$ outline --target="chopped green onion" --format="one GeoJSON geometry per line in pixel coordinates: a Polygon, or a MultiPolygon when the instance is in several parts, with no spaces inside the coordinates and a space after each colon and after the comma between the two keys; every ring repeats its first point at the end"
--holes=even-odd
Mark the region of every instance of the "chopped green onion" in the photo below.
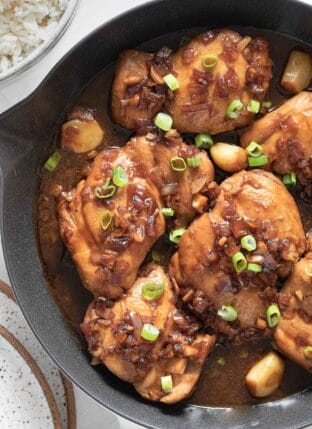
{"type": "Polygon", "coordinates": [[[209,69],[215,67],[219,60],[218,56],[210,54],[209,54],[202,56],[202,66],[207,69],[209,69]]]}
{"type": "Polygon", "coordinates": [[[243,253],[242,252],[238,252],[234,254],[232,258],[232,264],[236,272],[238,272],[238,273],[246,269],[247,267],[247,261],[243,253]]]}
{"type": "Polygon", "coordinates": [[[267,320],[269,327],[273,328],[273,327],[277,326],[281,319],[281,315],[280,310],[277,304],[272,304],[267,308],[266,315],[267,320]]]}
{"type": "Polygon", "coordinates": [[[213,141],[210,135],[205,133],[201,133],[196,135],[195,140],[196,147],[205,149],[209,149],[213,144],[213,141]]]}
{"type": "Polygon", "coordinates": [[[173,122],[173,120],[170,115],[160,112],[156,115],[154,122],[157,127],[166,132],[171,130],[173,122]]]}
{"type": "Polygon", "coordinates": [[[259,101],[251,99],[247,106],[247,111],[255,114],[259,112],[260,110],[260,106],[261,106],[259,101]]]}
{"type": "Polygon", "coordinates": [[[179,89],[180,86],[178,81],[176,77],[172,74],[170,74],[172,73],[168,74],[163,78],[165,82],[170,89],[171,91],[175,91],[175,90],[179,89]]]}
{"type": "Polygon", "coordinates": [[[161,260],[161,255],[158,251],[154,250],[151,253],[151,257],[154,262],[157,262],[161,260]]]}
{"type": "Polygon", "coordinates": [[[217,314],[224,320],[229,322],[234,321],[237,319],[237,312],[233,306],[227,305],[229,306],[222,306],[222,308],[218,310],[217,314]]]}
{"type": "Polygon", "coordinates": [[[113,214],[108,210],[105,210],[100,216],[100,222],[103,229],[103,230],[107,230],[111,223],[113,218],[113,214]]]}
{"type": "Polygon", "coordinates": [[[180,157],[177,156],[170,159],[171,168],[175,171],[177,172],[181,172],[185,171],[187,167],[184,159],[180,157]]]}
{"type": "Polygon", "coordinates": [[[94,191],[95,196],[101,199],[106,199],[111,197],[115,194],[116,190],[116,186],[112,185],[109,185],[110,181],[110,178],[107,178],[107,179],[102,187],[97,186],[94,191]],[[105,193],[102,192],[105,191],[105,193]]]}
{"type": "Polygon", "coordinates": [[[283,183],[286,185],[296,185],[297,181],[296,173],[294,172],[289,173],[291,174],[287,174],[283,176],[283,183]]]}
{"type": "Polygon", "coordinates": [[[272,102],[270,101],[264,101],[261,103],[261,107],[267,108],[267,109],[271,108],[272,104],[272,102]]]}
{"type": "Polygon", "coordinates": [[[240,99],[235,99],[228,105],[226,115],[231,119],[237,119],[240,115],[240,111],[242,110],[244,105],[243,104],[240,99]]]}
{"type": "Polygon", "coordinates": [[[227,360],[223,357],[219,357],[217,360],[218,365],[223,366],[225,365],[226,361],[227,360]]]}
{"type": "Polygon", "coordinates": [[[304,355],[307,360],[311,360],[312,358],[312,346],[306,346],[303,350],[304,355]]]}
{"type": "Polygon", "coordinates": [[[56,168],[61,158],[61,154],[57,151],[55,151],[48,159],[44,165],[44,166],[48,171],[53,172],[56,168]]]}
{"type": "Polygon", "coordinates": [[[142,287],[142,294],[144,297],[152,299],[160,297],[162,294],[163,296],[165,285],[163,284],[147,284],[142,287]]]}
{"type": "Polygon", "coordinates": [[[142,328],[140,334],[143,339],[153,342],[156,341],[159,336],[159,334],[160,332],[158,328],[151,324],[145,323],[142,328]]]}
{"type": "Polygon", "coordinates": [[[173,382],[171,374],[166,376],[162,376],[161,379],[161,387],[163,392],[167,393],[171,392],[173,388],[173,382]]]}
{"type": "Polygon", "coordinates": [[[183,234],[185,233],[186,229],[184,228],[178,228],[176,229],[171,231],[169,235],[169,237],[170,241],[177,244],[180,240],[183,234]]]}
{"type": "Polygon", "coordinates": [[[246,148],[247,153],[252,157],[259,157],[263,152],[262,146],[257,143],[258,142],[252,141],[246,148]]]}
{"type": "Polygon", "coordinates": [[[268,164],[269,160],[267,155],[261,155],[257,157],[248,157],[248,163],[250,167],[255,167],[264,165],[268,164]]]}
{"type": "Polygon", "coordinates": [[[167,217],[173,217],[174,215],[174,210],[171,208],[163,208],[162,211],[163,215],[167,217]]]}
{"type": "Polygon", "coordinates": [[[257,273],[258,272],[262,272],[262,265],[254,263],[248,263],[247,268],[247,270],[252,271],[257,273]]]}
{"type": "Polygon", "coordinates": [[[188,167],[192,168],[196,168],[200,166],[201,162],[201,158],[198,156],[194,156],[196,157],[191,157],[186,159],[188,167]]]}
{"type": "Polygon", "coordinates": [[[256,249],[257,247],[256,239],[251,235],[247,235],[241,238],[241,246],[242,248],[247,250],[248,251],[252,251],[256,249]]]}
{"type": "Polygon", "coordinates": [[[113,182],[116,186],[121,187],[125,186],[128,182],[128,177],[125,170],[120,166],[118,166],[113,169],[113,182]]]}

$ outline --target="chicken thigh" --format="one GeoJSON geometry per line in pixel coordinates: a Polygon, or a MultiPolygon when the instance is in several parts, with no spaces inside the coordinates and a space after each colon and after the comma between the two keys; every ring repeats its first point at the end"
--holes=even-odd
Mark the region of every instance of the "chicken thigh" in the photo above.
{"type": "Polygon", "coordinates": [[[267,114],[262,118],[254,123],[241,137],[240,143],[243,147],[247,147],[252,140],[262,145],[263,153],[268,155],[271,169],[276,172],[283,175],[296,172],[299,180],[305,187],[309,195],[312,196],[312,144],[311,140],[312,130],[312,92],[302,92],[287,101],[275,110],[267,114]]]}
{"type": "Polygon", "coordinates": [[[152,134],[142,137],[135,137],[124,147],[119,149],[113,148],[102,151],[95,159],[88,177],[80,182],[75,190],[60,195],[58,202],[58,211],[61,236],[68,248],[77,267],[84,285],[96,296],[115,298],[132,285],[136,278],[139,267],[155,242],[165,231],[165,222],[162,210],[164,206],[175,209],[175,220],[177,225],[187,225],[197,213],[193,206],[200,196],[206,205],[208,199],[204,194],[209,192],[209,185],[214,176],[213,166],[205,152],[186,145],[177,133],[172,133],[166,140],[152,134]],[[189,168],[181,172],[173,171],[170,165],[171,158],[178,155],[187,158],[190,154],[198,156],[201,161],[197,168],[189,168]]]}
{"type": "Polygon", "coordinates": [[[125,128],[132,129],[139,129],[145,125],[158,112],[165,101],[165,89],[162,85],[161,74],[158,78],[159,73],[169,67],[171,51],[164,49],[155,55],[134,50],[126,50],[120,54],[116,67],[115,77],[112,88],[112,111],[113,119],[125,128]],[[157,80],[156,82],[152,76],[157,80]]]}
{"type": "Polygon", "coordinates": [[[216,134],[234,129],[250,123],[254,115],[246,109],[250,100],[263,100],[268,89],[271,76],[272,61],[269,56],[267,41],[259,38],[243,37],[231,30],[224,29],[210,31],[199,35],[188,44],[177,51],[173,57],[173,70],[177,77],[180,87],[174,94],[169,106],[169,111],[172,115],[174,126],[181,132],[208,132],[212,134],[216,134]],[[233,100],[240,100],[244,106],[233,118],[227,117],[227,108],[233,100]],[[218,60],[215,66],[210,68],[205,68],[202,63],[210,56],[216,56],[218,60]]]}
{"type": "Polygon", "coordinates": [[[137,391],[146,399],[168,403],[175,403],[189,396],[192,392],[199,377],[204,360],[214,345],[215,337],[199,332],[199,324],[191,317],[176,308],[172,285],[160,266],[150,264],[143,271],[130,290],[113,304],[100,297],[90,305],[81,328],[89,344],[89,351],[95,359],[92,363],[103,363],[110,371],[123,380],[133,384],[137,391]],[[144,296],[144,289],[145,285],[162,287],[162,294],[155,298],[144,296]],[[144,333],[145,326],[151,326],[155,334],[153,338],[146,339],[144,333]],[[162,377],[169,379],[169,387],[162,385],[162,377]]]}
{"type": "Polygon", "coordinates": [[[286,276],[294,263],[305,250],[305,235],[297,207],[292,197],[282,183],[273,174],[259,170],[240,172],[225,180],[220,187],[220,194],[212,211],[204,214],[193,222],[180,240],[178,252],[171,258],[170,275],[178,284],[183,301],[187,303],[189,308],[210,326],[229,337],[239,341],[258,335],[268,334],[265,318],[265,310],[277,293],[275,286],[278,276],[286,276]],[[232,306],[238,314],[236,320],[230,321],[223,320],[217,313],[224,306],[232,306]],[[245,268],[237,272],[231,259],[239,252],[243,253],[245,268]],[[240,240],[247,236],[252,236],[256,241],[256,245],[248,251],[240,240]]]}
{"type": "Polygon", "coordinates": [[[275,330],[274,335],[274,339],[280,351],[288,357],[306,369],[312,372],[312,253],[310,252],[296,264],[292,273],[279,294],[279,305],[282,314],[282,318],[275,330]]]}

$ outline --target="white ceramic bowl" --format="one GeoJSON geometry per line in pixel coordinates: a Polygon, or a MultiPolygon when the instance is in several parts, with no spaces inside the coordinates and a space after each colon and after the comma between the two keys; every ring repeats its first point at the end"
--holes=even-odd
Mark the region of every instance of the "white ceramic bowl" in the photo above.
{"type": "Polygon", "coordinates": [[[11,67],[4,73],[0,73],[0,84],[5,81],[21,73],[30,67],[43,57],[46,53],[47,54],[60,38],[67,28],[71,20],[75,13],[79,3],[79,0],[70,0],[68,5],[61,18],[57,26],[55,31],[50,38],[45,41],[41,44],[33,51],[22,60],[22,61],[11,67]]]}

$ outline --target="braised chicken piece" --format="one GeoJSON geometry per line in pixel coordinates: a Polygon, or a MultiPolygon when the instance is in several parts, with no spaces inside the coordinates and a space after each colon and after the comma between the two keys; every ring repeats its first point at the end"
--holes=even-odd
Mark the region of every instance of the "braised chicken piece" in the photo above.
{"type": "Polygon", "coordinates": [[[161,210],[162,206],[159,192],[155,186],[142,175],[126,147],[122,149],[108,149],[101,152],[95,159],[89,176],[78,184],[77,188],[67,193],[62,193],[59,199],[58,207],[60,230],[63,241],[67,246],[77,267],[84,285],[96,296],[104,295],[111,298],[118,296],[132,285],[136,278],[138,269],[152,245],[163,233],[165,229],[165,221],[161,210]],[[117,178],[114,182],[112,177],[115,172],[117,178]],[[121,185],[116,186],[115,181],[121,185]]]}
{"type": "Polygon", "coordinates": [[[280,174],[285,175],[293,172],[296,173],[299,180],[305,187],[307,193],[312,197],[312,146],[311,142],[312,124],[312,92],[302,92],[287,101],[278,108],[257,121],[241,136],[240,142],[243,147],[247,147],[251,141],[255,141],[262,146],[263,153],[268,155],[271,169],[280,174]]]}
{"type": "Polygon", "coordinates": [[[80,182],[76,188],[67,193],[62,193],[59,198],[58,209],[61,236],[68,248],[77,267],[84,285],[96,296],[117,297],[131,286],[136,278],[139,267],[155,242],[165,232],[165,222],[162,210],[163,206],[175,209],[176,225],[184,225],[190,222],[200,208],[207,205],[209,186],[214,176],[213,166],[205,152],[186,145],[177,133],[171,133],[167,140],[151,134],[144,137],[135,137],[125,147],[118,149],[111,148],[102,151],[95,159],[88,177],[80,182]],[[172,170],[170,160],[177,155],[187,157],[196,155],[201,162],[198,167],[179,172],[172,170]],[[196,209],[191,206],[197,203],[196,209]]]}
{"type": "Polygon", "coordinates": [[[279,350],[289,358],[297,363],[309,371],[312,371],[312,253],[310,252],[295,265],[292,273],[286,282],[280,293],[278,302],[282,317],[274,332],[274,338],[279,350]]]}
{"type": "Polygon", "coordinates": [[[162,75],[167,74],[170,66],[170,59],[171,51],[168,49],[163,49],[157,54],[153,54],[132,50],[126,50],[120,54],[116,67],[115,77],[112,88],[112,114],[115,121],[124,127],[130,129],[140,129],[160,110],[165,101],[165,89],[163,85],[162,75]]]}
{"type": "Polygon", "coordinates": [[[210,31],[199,35],[188,44],[177,51],[173,57],[173,71],[176,75],[180,85],[179,89],[175,91],[169,106],[169,111],[172,115],[174,126],[181,132],[208,132],[212,134],[216,134],[227,131],[249,124],[253,118],[253,114],[247,110],[248,103],[252,100],[263,100],[267,92],[272,74],[271,73],[272,62],[269,56],[268,45],[266,41],[260,38],[243,37],[231,30],[224,29],[210,31]],[[235,118],[227,117],[228,106],[235,100],[239,100],[243,105],[239,112],[233,110],[235,118]],[[215,65],[210,67],[213,57],[217,57],[215,65]],[[205,62],[209,65],[204,67],[205,62]]]}
{"type": "Polygon", "coordinates": [[[206,213],[194,221],[181,238],[178,251],[171,260],[170,275],[177,282],[183,300],[191,310],[210,326],[236,341],[240,341],[269,333],[265,319],[266,309],[277,293],[275,286],[278,276],[283,277],[288,275],[293,264],[305,250],[305,235],[297,207],[292,197],[280,180],[270,173],[260,170],[240,172],[225,180],[220,186],[220,193],[215,206],[210,213],[206,213]],[[224,306],[231,306],[229,314],[217,314],[224,306]],[[235,317],[227,322],[226,317],[235,317]]]}
{"type": "Polygon", "coordinates": [[[160,401],[168,404],[177,402],[189,396],[192,392],[199,377],[204,360],[214,345],[215,337],[199,332],[199,325],[194,318],[187,315],[182,311],[176,308],[175,297],[171,283],[160,266],[151,264],[145,268],[132,287],[126,294],[121,296],[114,304],[100,297],[89,306],[81,328],[89,344],[89,351],[94,358],[93,364],[103,363],[110,371],[123,380],[133,384],[138,393],[147,399],[154,401],[160,401]],[[150,292],[158,290],[158,297],[146,296],[146,286],[150,292]]]}

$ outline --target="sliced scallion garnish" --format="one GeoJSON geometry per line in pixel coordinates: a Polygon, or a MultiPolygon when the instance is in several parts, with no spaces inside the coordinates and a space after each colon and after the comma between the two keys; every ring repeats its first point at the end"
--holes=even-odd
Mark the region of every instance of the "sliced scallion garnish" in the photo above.
{"type": "Polygon", "coordinates": [[[272,107],[272,102],[270,101],[263,101],[261,104],[261,106],[268,109],[272,107]]]}
{"type": "Polygon", "coordinates": [[[53,172],[56,168],[61,158],[61,156],[60,152],[56,151],[48,158],[48,159],[44,165],[44,166],[48,171],[53,172]]]}
{"type": "Polygon", "coordinates": [[[213,141],[210,135],[206,133],[196,134],[195,141],[196,147],[204,149],[208,149],[213,145],[213,141]]]}
{"type": "Polygon", "coordinates": [[[237,312],[235,308],[233,306],[229,305],[225,306],[223,305],[221,309],[219,309],[217,313],[219,317],[228,322],[235,321],[237,318],[237,312]]]}
{"type": "Polygon", "coordinates": [[[241,247],[244,249],[248,251],[252,251],[256,249],[257,247],[256,239],[251,235],[247,235],[241,238],[241,247]]]}
{"type": "Polygon", "coordinates": [[[252,157],[259,157],[263,152],[262,146],[257,143],[258,142],[252,141],[246,148],[247,153],[252,157]]]}
{"type": "Polygon", "coordinates": [[[250,167],[256,167],[268,164],[269,160],[267,155],[261,155],[257,157],[248,157],[248,163],[250,167]]]}
{"type": "Polygon", "coordinates": [[[144,297],[152,299],[160,297],[162,294],[163,296],[165,285],[163,284],[147,284],[142,287],[142,294],[144,297]]]}
{"type": "Polygon", "coordinates": [[[242,252],[238,252],[234,254],[232,258],[232,264],[236,272],[238,272],[238,273],[246,269],[247,267],[247,261],[243,253],[242,252]]]}
{"type": "Polygon", "coordinates": [[[171,208],[163,208],[162,211],[163,215],[167,217],[173,217],[174,215],[174,210],[171,208]]]}
{"type": "Polygon", "coordinates": [[[240,112],[243,108],[244,105],[243,104],[240,99],[235,99],[228,105],[226,113],[229,118],[232,119],[236,119],[240,116],[240,112]]]}
{"type": "Polygon", "coordinates": [[[175,90],[179,89],[180,85],[179,86],[179,81],[177,79],[173,74],[169,73],[163,78],[165,82],[170,89],[171,91],[175,91],[175,90]]]}
{"type": "Polygon", "coordinates": [[[260,110],[261,105],[259,101],[255,100],[251,99],[253,100],[250,100],[247,106],[247,111],[255,114],[259,112],[260,110]]]}
{"type": "Polygon", "coordinates": [[[294,172],[292,172],[283,176],[283,182],[285,185],[289,185],[294,186],[296,185],[297,181],[296,173],[294,172]]]}
{"type": "Polygon", "coordinates": [[[171,116],[165,113],[161,112],[159,112],[156,116],[154,122],[156,126],[162,130],[167,132],[171,130],[172,128],[173,120],[171,116]]]}
{"type": "Polygon", "coordinates": [[[211,54],[207,54],[202,57],[202,66],[206,69],[210,69],[214,67],[215,67],[219,60],[218,56],[211,54]]]}
{"type": "Polygon", "coordinates": [[[161,379],[161,387],[163,392],[168,393],[172,391],[173,387],[173,382],[171,374],[166,376],[162,376],[161,379]]]}
{"type": "Polygon", "coordinates": [[[96,197],[102,199],[106,199],[111,197],[115,194],[116,190],[116,186],[112,185],[110,185],[110,178],[107,178],[103,186],[102,187],[98,186],[95,188],[94,193],[96,197]]]}
{"type": "Polygon", "coordinates": [[[178,228],[173,230],[172,230],[169,235],[169,237],[170,241],[176,244],[178,244],[181,238],[182,237],[186,230],[185,228],[178,228]]]}
{"type": "Polygon", "coordinates": [[[266,315],[268,325],[272,328],[276,326],[277,326],[281,319],[281,315],[280,310],[277,304],[272,304],[267,308],[266,315]]]}
{"type": "Polygon", "coordinates": [[[171,169],[177,172],[182,172],[186,170],[187,166],[185,161],[183,158],[176,156],[177,157],[173,157],[170,159],[171,169]]]}
{"type": "Polygon", "coordinates": [[[128,184],[128,177],[126,172],[123,167],[119,166],[118,166],[113,169],[113,182],[116,186],[121,187],[122,187],[128,184]]]}
{"type": "Polygon", "coordinates": [[[201,158],[198,156],[194,156],[196,157],[190,157],[186,159],[187,163],[187,166],[191,168],[196,168],[200,166],[201,162],[201,158]]]}
{"type": "Polygon", "coordinates": [[[153,342],[156,341],[159,336],[159,334],[160,332],[158,328],[151,324],[145,323],[142,328],[140,334],[143,339],[153,342]]]}
{"type": "Polygon", "coordinates": [[[256,273],[261,272],[262,272],[262,266],[260,264],[252,263],[248,263],[247,268],[248,271],[252,271],[256,273]]]}

